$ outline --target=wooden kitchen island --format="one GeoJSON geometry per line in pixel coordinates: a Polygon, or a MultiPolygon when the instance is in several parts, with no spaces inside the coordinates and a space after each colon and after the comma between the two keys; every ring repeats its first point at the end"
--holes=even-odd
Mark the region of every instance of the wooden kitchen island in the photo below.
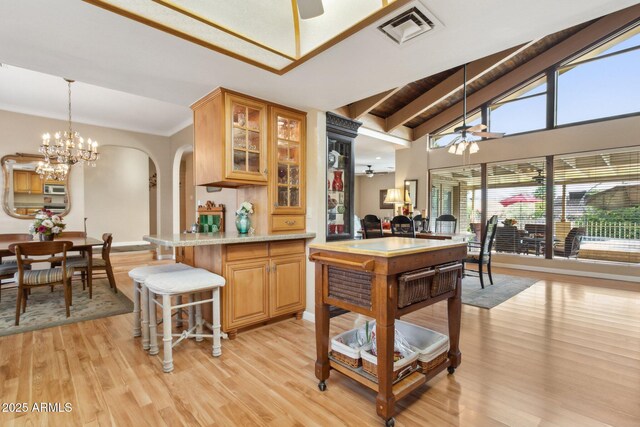
{"type": "Polygon", "coordinates": [[[459,345],[461,310],[461,263],[466,255],[467,243],[448,240],[428,240],[393,237],[376,239],[310,244],[309,259],[315,263],[315,308],[317,359],[315,369],[321,391],[325,391],[331,368],[378,392],[376,403],[377,414],[391,427],[394,423],[395,402],[408,394],[445,369],[452,374],[462,361],[459,345]],[[395,319],[426,306],[446,300],[448,304],[448,323],[450,346],[447,359],[426,375],[417,371],[393,384],[394,323],[395,319]],[[377,381],[329,357],[329,309],[331,305],[375,318],[378,356],[377,381]],[[405,273],[433,267],[436,277],[441,266],[443,270],[457,269],[452,287],[441,293],[433,287],[424,300],[399,308],[398,303],[398,280],[405,273]]]}

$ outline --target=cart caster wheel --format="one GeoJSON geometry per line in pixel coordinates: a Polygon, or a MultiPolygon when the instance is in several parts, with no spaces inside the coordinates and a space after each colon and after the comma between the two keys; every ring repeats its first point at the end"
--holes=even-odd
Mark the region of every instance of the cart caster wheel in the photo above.
{"type": "Polygon", "coordinates": [[[387,427],[394,427],[395,423],[395,419],[393,418],[389,418],[391,419],[386,420],[385,425],[387,427]]]}
{"type": "Polygon", "coordinates": [[[451,366],[450,365],[447,369],[448,373],[450,374],[454,374],[455,372],[455,368],[451,366]]]}
{"type": "Polygon", "coordinates": [[[325,391],[327,387],[325,381],[320,381],[318,384],[318,386],[319,390],[323,392],[325,391]]]}

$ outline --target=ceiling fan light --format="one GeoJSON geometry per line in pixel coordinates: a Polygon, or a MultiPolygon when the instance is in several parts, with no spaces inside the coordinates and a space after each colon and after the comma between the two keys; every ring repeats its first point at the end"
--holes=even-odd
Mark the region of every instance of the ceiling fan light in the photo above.
{"type": "Polygon", "coordinates": [[[452,154],[456,154],[457,149],[458,145],[457,144],[453,144],[449,147],[448,152],[448,153],[452,154]]]}
{"type": "Polygon", "coordinates": [[[469,149],[470,154],[474,154],[478,152],[479,150],[479,145],[475,141],[471,143],[469,149]]]}
{"type": "Polygon", "coordinates": [[[374,177],[374,172],[372,171],[367,171],[366,174],[367,177],[370,178],[374,177]]]}

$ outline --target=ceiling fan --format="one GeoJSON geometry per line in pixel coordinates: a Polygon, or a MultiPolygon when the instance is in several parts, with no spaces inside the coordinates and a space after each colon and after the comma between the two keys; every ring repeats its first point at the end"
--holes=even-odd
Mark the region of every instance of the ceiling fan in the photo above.
{"type": "Polygon", "coordinates": [[[389,172],[376,172],[372,169],[372,165],[366,165],[368,169],[364,170],[365,175],[369,178],[371,178],[375,175],[380,174],[386,174],[389,172]]]}
{"type": "Polygon", "coordinates": [[[322,15],[324,11],[322,0],[297,0],[297,6],[300,18],[304,20],[313,18],[322,15]]]}
{"type": "Polygon", "coordinates": [[[487,125],[481,124],[470,126],[466,122],[467,106],[467,64],[465,63],[463,67],[463,122],[461,126],[455,128],[454,132],[459,134],[454,140],[450,142],[448,146],[449,148],[448,152],[452,154],[463,155],[468,148],[470,155],[479,151],[479,147],[476,140],[472,140],[468,138],[468,135],[487,138],[502,138],[505,133],[491,132],[486,132],[483,130],[487,129],[487,125]]]}
{"type": "Polygon", "coordinates": [[[533,181],[537,183],[539,185],[543,185],[545,182],[545,178],[547,178],[543,175],[542,174],[542,169],[537,169],[538,175],[533,177],[532,180],[533,181]]]}

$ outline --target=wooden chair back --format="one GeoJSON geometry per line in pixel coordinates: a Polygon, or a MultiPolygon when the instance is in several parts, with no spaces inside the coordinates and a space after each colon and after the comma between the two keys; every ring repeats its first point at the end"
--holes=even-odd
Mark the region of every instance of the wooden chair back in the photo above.
{"type": "Polygon", "coordinates": [[[394,236],[403,237],[408,237],[415,238],[415,234],[414,221],[406,216],[400,215],[394,217],[391,222],[391,231],[394,236]]]}
{"type": "Polygon", "coordinates": [[[102,236],[103,243],[102,250],[102,259],[108,262],[110,261],[110,252],[113,238],[111,233],[104,233],[102,236]]]}
{"type": "Polygon", "coordinates": [[[27,233],[7,233],[5,234],[0,234],[0,241],[6,242],[29,241],[33,241],[33,237],[31,234],[27,233]]]}
{"type": "Polygon", "coordinates": [[[22,278],[25,266],[43,262],[52,263],[57,262],[61,263],[63,269],[66,269],[66,252],[73,247],[73,243],[69,241],[49,241],[45,242],[14,243],[9,246],[9,251],[16,255],[19,275],[22,278]],[[26,258],[30,256],[48,256],[48,258],[26,258]],[[61,256],[56,256],[51,254],[61,254],[61,256]]]}
{"type": "Polygon", "coordinates": [[[362,221],[363,231],[363,236],[365,239],[378,238],[384,237],[381,220],[377,216],[369,214],[364,217],[362,221]]]}
{"type": "Polygon", "coordinates": [[[493,246],[497,230],[498,216],[494,214],[487,222],[481,244],[480,251],[479,261],[484,264],[488,264],[491,258],[491,250],[493,246]]]}
{"type": "Polygon", "coordinates": [[[85,238],[87,237],[87,233],[83,231],[64,231],[60,233],[59,233],[57,237],[60,238],[85,238]]]}
{"type": "Polygon", "coordinates": [[[456,232],[457,226],[457,218],[450,214],[443,214],[436,218],[435,229],[436,233],[450,233],[452,234],[456,232]]]}

